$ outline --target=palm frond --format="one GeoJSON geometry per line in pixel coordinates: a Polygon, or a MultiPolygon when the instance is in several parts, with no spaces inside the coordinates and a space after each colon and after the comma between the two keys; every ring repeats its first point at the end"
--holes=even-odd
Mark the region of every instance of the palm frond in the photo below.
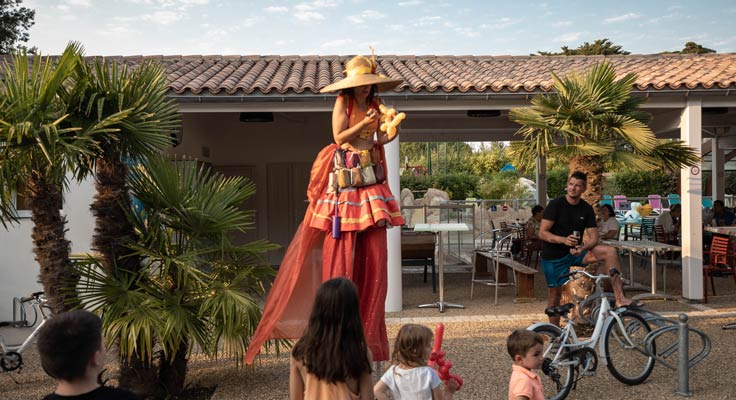
{"type": "Polygon", "coordinates": [[[657,165],[664,170],[675,171],[685,167],[697,165],[700,161],[699,154],[692,148],[688,146],[683,142],[678,140],[660,140],[655,147],[648,155],[656,160],[657,165]]]}

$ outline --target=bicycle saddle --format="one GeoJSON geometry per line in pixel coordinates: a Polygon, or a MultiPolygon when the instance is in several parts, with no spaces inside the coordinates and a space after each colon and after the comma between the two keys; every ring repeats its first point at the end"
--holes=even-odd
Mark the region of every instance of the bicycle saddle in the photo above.
{"type": "Polygon", "coordinates": [[[24,321],[0,321],[0,327],[5,327],[22,328],[27,327],[26,323],[28,322],[24,321]]]}
{"type": "Polygon", "coordinates": [[[569,311],[575,307],[573,303],[568,303],[563,305],[547,307],[545,310],[545,314],[550,317],[557,316],[562,316],[566,315],[569,311]]]}

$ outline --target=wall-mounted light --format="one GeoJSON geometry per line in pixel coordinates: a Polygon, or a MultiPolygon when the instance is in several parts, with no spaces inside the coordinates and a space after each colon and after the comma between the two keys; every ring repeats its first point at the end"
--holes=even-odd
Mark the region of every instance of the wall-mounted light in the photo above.
{"type": "Polygon", "coordinates": [[[272,112],[241,112],[238,119],[242,122],[254,122],[258,123],[269,122],[274,122],[274,116],[272,112]]]}
{"type": "Polygon", "coordinates": [[[467,112],[467,116],[473,118],[490,118],[497,117],[501,115],[501,111],[499,110],[468,110],[467,112]]]}
{"type": "Polygon", "coordinates": [[[727,114],[729,110],[728,107],[705,107],[702,109],[702,113],[708,115],[714,115],[727,114]]]}

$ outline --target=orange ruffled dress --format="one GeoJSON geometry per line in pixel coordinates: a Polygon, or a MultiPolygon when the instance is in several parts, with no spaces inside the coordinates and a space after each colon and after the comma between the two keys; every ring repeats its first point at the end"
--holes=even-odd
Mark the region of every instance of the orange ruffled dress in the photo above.
{"type": "MultiPolygon", "coordinates": [[[[403,225],[404,221],[395,198],[391,193],[387,182],[362,187],[342,189],[332,193],[327,192],[329,176],[333,169],[334,155],[339,146],[332,143],[321,150],[312,167],[307,194],[309,205],[304,218],[286,252],[273,285],[267,297],[260,323],[249,345],[245,358],[246,364],[251,364],[265,342],[270,339],[295,339],[301,337],[307,324],[316,291],[321,283],[335,277],[345,277],[352,280],[357,286],[360,299],[360,310],[367,342],[375,361],[389,360],[389,347],[385,324],[385,302],[387,287],[387,256],[386,227],[403,225]],[[340,238],[332,238],[332,219],[337,202],[337,213],[341,218],[340,238]]],[[[350,115],[349,125],[363,118],[364,113],[356,112],[356,116],[350,115]]],[[[379,146],[383,160],[383,147],[379,146]]]]}

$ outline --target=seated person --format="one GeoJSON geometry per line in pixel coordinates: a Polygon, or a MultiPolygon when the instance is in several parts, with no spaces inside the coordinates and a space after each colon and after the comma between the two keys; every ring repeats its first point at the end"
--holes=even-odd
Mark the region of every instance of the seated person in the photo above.
{"type": "Polygon", "coordinates": [[[730,226],[734,224],[734,220],[736,219],[736,215],[731,211],[726,208],[722,200],[715,200],[713,203],[713,211],[712,226],[730,226]]]}
{"type": "Polygon", "coordinates": [[[614,211],[612,206],[608,204],[604,204],[599,207],[600,218],[598,222],[598,230],[600,239],[618,239],[620,226],[614,215],[614,211]]]}
{"type": "Polygon", "coordinates": [[[542,219],[544,207],[540,205],[536,205],[531,209],[532,215],[528,220],[526,227],[527,232],[526,233],[528,239],[539,239],[539,229],[542,219]]]}
{"type": "Polygon", "coordinates": [[[85,399],[134,400],[139,398],[130,392],[121,389],[101,386],[99,382],[99,377],[105,366],[106,358],[106,350],[102,334],[102,327],[100,318],[91,312],[80,310],[57,314],[43,326],[39,333],[37,344],[42,366],[45,372],[57,381],[57,389],[43,400],[75,399],[85,399]]]}
{"type": "Polygon", "coordinates": [[[665,233],[669,235],[675,235],[679,232],[680,226],[681,208],[681,204],[673,204],[669,211],[665,211],[657,217],[655,221],[655,225],[661,225],[665,233]]]}

